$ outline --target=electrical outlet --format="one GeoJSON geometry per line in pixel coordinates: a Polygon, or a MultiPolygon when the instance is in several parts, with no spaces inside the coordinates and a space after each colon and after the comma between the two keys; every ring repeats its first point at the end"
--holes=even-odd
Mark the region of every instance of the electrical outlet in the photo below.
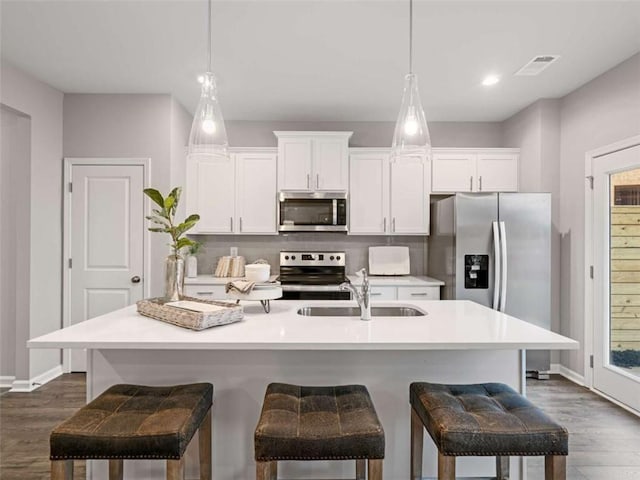
{"type": "Polygon", "coordinates": [[[230,247],[230,255],[235,257],[236,256],[238,255],[238,247],[237,247],[233,246],[235,247],[230,247]]]}

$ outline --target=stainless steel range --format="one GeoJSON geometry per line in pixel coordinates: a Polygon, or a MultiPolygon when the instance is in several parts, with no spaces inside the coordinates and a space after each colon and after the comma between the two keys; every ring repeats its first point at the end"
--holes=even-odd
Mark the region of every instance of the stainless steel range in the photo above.
{"type": "Polygon", "coordinates": [[[350,293],[346,291],[341,291],[339,285],[348,280],[345,273],[346,257],[345,252],[332,251],[328,252],[282,251],[280,255],[280,275],[279,279],[283,289],[283,299],[296,300],[350,300],[350,293]]]}

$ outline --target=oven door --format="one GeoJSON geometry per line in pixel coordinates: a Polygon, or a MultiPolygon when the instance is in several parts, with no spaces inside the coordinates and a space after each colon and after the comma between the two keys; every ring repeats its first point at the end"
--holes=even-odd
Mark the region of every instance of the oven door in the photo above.
{"type": "Polygon", "coordinates": [[[286,284],[282,285],[283,293],[282,300],[350,300],[350,292],[346,291],[341,291],[337,285],[307,285],[286,284]]]}
{"type": "Polygon", "coordinates": [[[279,231],[347,231],[347,194],[343,192],[329,192],[295,193],[281,192],[279,198],[278,219],[279,231]]]}

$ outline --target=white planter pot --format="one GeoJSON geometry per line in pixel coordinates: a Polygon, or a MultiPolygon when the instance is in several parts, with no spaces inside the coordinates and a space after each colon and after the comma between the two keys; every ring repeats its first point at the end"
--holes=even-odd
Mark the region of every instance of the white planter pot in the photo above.
{"type": "Polygon", "coordinates": [[[197,272],[197,257],[192,255],[190,255],[187,259],[186,272],[186,276],[190,278],[192,278],[197,277],[198,273],[197,272]]]}

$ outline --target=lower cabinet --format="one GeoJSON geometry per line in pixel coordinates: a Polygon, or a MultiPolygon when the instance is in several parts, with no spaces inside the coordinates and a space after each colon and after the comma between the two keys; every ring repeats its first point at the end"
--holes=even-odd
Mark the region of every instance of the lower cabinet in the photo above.
{"type": "Polygon", "coordinates": [[[228,298],[225,292],[225,285],[185,285],[183,291],[184,295],[192,297],[201,298],[207,300],[224,300],[228,298]]]}
{"type": "Polygon", "coordinates": [[[402,287],[386,286],[372,286],[370,289],[371,301],[394,300],[440,300],[440,286],[434,286],[402,287]]]}

